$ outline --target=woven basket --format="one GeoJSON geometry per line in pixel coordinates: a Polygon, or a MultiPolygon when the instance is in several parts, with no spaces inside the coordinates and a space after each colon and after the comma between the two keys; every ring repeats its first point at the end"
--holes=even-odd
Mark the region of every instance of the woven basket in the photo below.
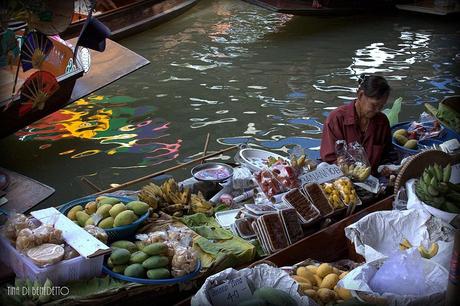
{"type": "Polygon", "coordinates": [[[460,162],[460,154],[455,155],[451,155],[442,151],[436,150],[428,150],[417,154],[413,156],[404,164],[397,177],[395,182],[394,195],[396,196],[398,190],[409,180],[413,178],[417,178],[421,176],[424,172],[425,168],[432,164],[436,163],[444,167],[450,163],[455,164],[460,162]]]}

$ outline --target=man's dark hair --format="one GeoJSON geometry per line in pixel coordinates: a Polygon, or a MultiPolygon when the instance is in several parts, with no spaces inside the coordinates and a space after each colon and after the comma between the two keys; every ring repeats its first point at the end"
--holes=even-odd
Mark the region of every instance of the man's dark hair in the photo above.
{"type": "Polygon", "coordinates": [[[365,95],[368,97],[379,99],[389,94],[390,90],[390,87],[384,77],[380,76],[369,75],[361,74],[358,80],[359,89],[363,90],[365,95]]]}

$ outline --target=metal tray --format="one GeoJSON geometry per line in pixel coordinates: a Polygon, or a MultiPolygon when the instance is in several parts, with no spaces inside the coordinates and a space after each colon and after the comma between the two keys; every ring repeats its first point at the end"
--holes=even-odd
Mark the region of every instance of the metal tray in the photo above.
{"type": "Polygon", "coordinates": [[[192,176],[196,179],[200,181],[211,182],[221,182],[225,181],[230,178],[233,174],[233,168],[227,164],[221,163],[209,162],[211,163],[205,163],[194,167],[191,171],[192,176]]]}

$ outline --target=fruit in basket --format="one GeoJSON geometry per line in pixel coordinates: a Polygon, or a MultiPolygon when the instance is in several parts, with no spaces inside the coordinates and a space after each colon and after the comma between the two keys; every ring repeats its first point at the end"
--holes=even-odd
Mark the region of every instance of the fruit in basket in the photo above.
{"type": "Polygon", "coordinates": [[[115,265],[114,267],[113,265],[112,271],[116,273],[123,274],[127,266],[128,265],[115,265]]]}
{"type": "Polygon", "coordinates": [[[145,260],[149,258],[149,255],[148,255],[142,251],[137,251],[133,253],[132,253],[130,257],[130,263],[140,263],[140,264],[144,262],[145,260]]]}
{"type": "Polygon", "coordinates": [[[95,201],[92,201],[88,202],[85,206],[85,212],[89,215],[91,215],[95,213],[97,209],[97,203],[95,201]]]}
{"type": "Polygon", "coordinates": [[[338,298],[338,296],[335,291],[332,290],[327,288],[319,288],[317,292],[319,300],[325,304],[336,301],[338,298]]]}
{"type": "Polygon", "coordinates": [[[95,201],[98,209],[101,205],[109,204],[107,205],[112,205],[116,204],[120,202],[120,200],[116,198],[104,196],[99,196],[101,197],[97,197],[95,201]]]}
{"type": "Polygon", "coordinates": [[[119,203],[114,205],[109,209],[109,215],[114,218],[120,213],[123,211],[125,211],[127,209],[127,205],[121,204],[123,203],[119,203]]]}
{"type": "Polygon", "coordinates": [[[415,184],[415,191],[418,198],[429,205],[447,212],[456,214],[460,213],[460,194],[458,186],[449,182],[452,170],[450,164],[443,168],[440,165],[436,164],[426,167],[422,175],[415,184]]]}
{"type": "Polygon", "coordinates": [[[398,144],[403,146],[407,143],[408,139],[408,138],[403,135],[399,134],[398,134],[394,135],[394,137],[395,139],[398,144]]]}
{"type": "Polygon", "coordinates": [[[75,205],[77,206],[72,207],[67,214],[67,217],[71,220],[77,220],[76,215],[76,214],[78,211],[82,211],[83,209],[84,208],[80,205],[75,205]]]}
{"type": "Polygon", "coordinates": [[[109,204],[105,204],[103,205],[102,205],[97,209],[96,214],[101,217],[100,218],[104,219],[105,218],[110,217],[110,213],[109,212],[112,207],[113,206],[109,204]]]}
{"type": "Polygon", "coordinates": [[[324,288],[333,289],[339,280],[339,276],[338,275],[334,273],[330,273],[324,277],[320,285],[319,286],[320,288],[324,288]]]}
{"type": "Polygon", "coordinates": [[[85,226],[90,225],[95,225],[95,221],[94,221],[93,217],[90,217],[86,220],[85,225],[85,226]]]}
{"type": "Polygon", "coordinates": [[[407,141],[404,145],[404,147],[410,149],[414,150],[417,149],[418,141],[414,139],[411,139],[407,141]]]}
{"type": "MultiPolygon", "coordinates": [[[[327,263],[322,263],[318,268],[316,275],[322,278],[329,274],[333,272],[333,270],[332,266],[327,263]]],[[[319,287],[319,284],[318,285],[319,287]]]]}
{"type": "Polygon", "coordinates": [[[168,248],[166,244],[162,242],[158,242],[147,245],[142,250],[142,251],[149,255],[160,255],[165,254],[168,252],[168,248]]]}
{"type": "Polygon", "coordinates": [[[126,208],[131,210],[135,212],[136,215],[140,216],[145,214],[148,210],[150,206],[147,203],[139,201],[132,201],[127,204],[126,203],[126,208]]]}
{"type": "Polygon", "coordinates": [[[102,228],[103,229],[109,229],[114,227],[114,218],[112,217],[108,217],[102,220],[98,223],[98,227],[102,228]]]}
{"type": "Polygon", "coordinates": [[[155,269],[151,269],[147,271],[147,277],[150,279],[162,279],[169,278],[170,276],[170,272],[168,269],[164,268],[157,268],[155,269]]]}
{"type": "Polygon", "coordinates": [[[337,294],[342,300],[347,300],[352,298],[351,291],[345,288],[335,286],[334,289],[334,290],[337,294]]]}
{"type": "Polygon", "coordinates": [[[142,262],[142,266],[146,269],[152,269],[164,267],[168,265],[169,263],[169,258],[165,256],[156,255],[148,258],[142,262]]]}
{"type": "Polygon", "coordinates": [[[198,192],[198,194],[192,194],[190,199],[191,203],[191,209],[193,213],[199,213],[212,214],[214,210],[214,208],[212,204],[206,200],[205,199],[201,192],[198,192]]]}
{"type": "Polygon", "coordinates": [[[128,264],[130,260],[131,256],[131,254],[128,250],[120,248],[117,248],[113,250],[112,253],[109,258],[114,266],[117,265],[121,265],[128,264]]]}
{"type": "Polygon", "coordinates": [[[141,264],[137,263],[135,263],[126,267],[124,271],[124,275],[129,277],[140,278],[144,278],[146,273],[145,269],[143,268],[141,264]]]}
{"type": "Polygon", "coordinates": [[[116,227],[128,225],[132,223],[137,220],[137,217],[134,212],[130,210],[126,210],[118,214],[114,219],[113,226],[116,227]]]}
{"type": "Polygon", "coordinates": [[[86,212],[82,211],[77,211],[76,214],[76,218],[78,222],[81,227],[84,227],[86,222],[89,218],[90,217],[86,212]]]}
{"type": "Polygon", "coordinates": [[[119,248],[128,250],[131,254],[132,253],[138,250],[138,248],[135,243],[125,240],[114,241],[110,246],[113,248],[119,248]]]}
{"type": "Polygon", "coordinates": [[[296,270],[296,274],[301,277],[309,281],[314,284],[315,282],[316,284],[316,280],[314,277],[314,273],[307,268],[305,267],[300,267],[296,270]]]}
{"type": "Polygon", "coordinates": [[[396,135],[401,135],[406,136],[408,135],[408,131],[405,129],[400,129],[396,130],[393,134],[393,137],[396,137],[396,135]]]}
{"type": "Polygon", "coordinates": [[[266,301],[269,305],[278,306],[296,306],[297,304],[295,300],[286,292],[278,289],[266,287],[262,287],[255,290],[253,294],[253,298],[258,298],[266,301]]]}

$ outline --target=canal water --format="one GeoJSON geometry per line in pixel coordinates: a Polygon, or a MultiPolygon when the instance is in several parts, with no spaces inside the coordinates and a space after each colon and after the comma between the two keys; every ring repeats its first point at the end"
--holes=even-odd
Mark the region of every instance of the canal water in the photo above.
{"type": "MultiPolygon", "coordinates": [[[[283,154],[295,144],[303,145],[312,157],[317,157],[323,122],[330,111],[354,98],[360,73],[381,74],[389,80],[392,90],[390,102],[401,96],[404,100],[400,121],[417,119],[425,103],[435,103],[447,95],[460,94],[460,30],[455,22],[438,18],[394,12],[377,15],[360,15],[341,17],[298,17],[270,12],[242,1],[230,0],[203,0],[190,11],[164,24],[121,41],[126,46],[150,60],[151,64],[103,89],[0,141],[0,165],[36,179],[55,188],[57,192],[40,206],[57,205],[87,194],[92,190],[80,180],[84,176],[100,187],[106,188],[201,156],[207,133],[211,134],[208,152],[216,151],[233,144],[245,143],[283,154]]],[[[189,168],[172,173],[179,179],[189,177],[189,168]]],[[[232,153],[218,157],[227,161],[234,158],[232,153]]]]}

